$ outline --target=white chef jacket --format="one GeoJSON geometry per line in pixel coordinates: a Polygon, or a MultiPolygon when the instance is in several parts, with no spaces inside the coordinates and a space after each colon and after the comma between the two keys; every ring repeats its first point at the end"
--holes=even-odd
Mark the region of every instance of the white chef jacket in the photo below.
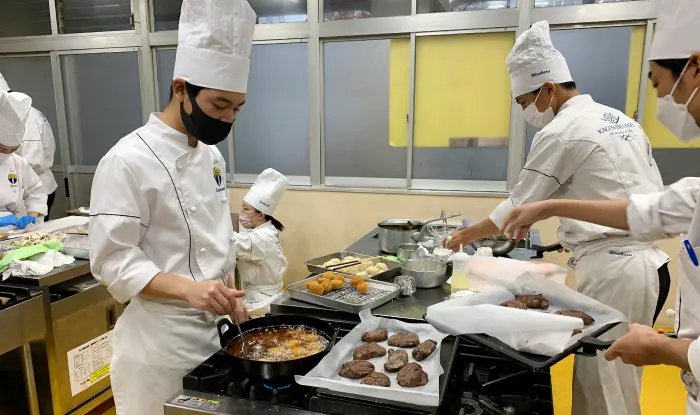
{"type": "Polygon", "coordinates": [[[6,216],[11,214],[20,215],[26,212],[34,211],[43,215],[47,215],[47,194],[39,177],[34,171],[27,160],[13,152],[5,161],[0,162],[0,216],[6,216]],[[23,204],[25,211],[20,210],[23,204]]]}
{"type": "Polygon", "coordinates": [[[117,338],[114,351],[117,361],[137,358],[147,365],[190,370],[218,350],[218,337],[211,317],[181,301],[146,298],[138,294],[161,271],[197,281],[217,280],[232,273],[235,267],[235,254],[232,248],[233,234],[225,177],[225,162],[216,147],[200,144],[193,148],[188,146],[187,136],[167,126],[153,113],[147,124],[121,139],[100,161],[93,180],[90,208],[90,264],[93,275],[107,286],[110,293],[120,302],[132,301],[118,321],[115,334],[117,338]]]}
{"type": "Polygon", "coordinates": [[[54,156],[56,149],[55,139],[49,124],[42,113],[31,106],[25,126],[25,132],[22,143],[17,153],[26,159],[40,178],[47,194],[53,193],[58,186],[52,171],[50,170],[54,162],[54,156]]]}
{"type": "Polygon", "coordinates": [[[284,275],[287,269],[288,262],[283,253],[279,238],[279,232],[269,220],[263,224],[251,230],[241,228],[241,232],[234,235],[238,269],[246,296],[244,300],[249,311],[264,307],[275,299],[276,295],[282,292],[284,275]]]}
{"type": "MultiPolygon", "coordinates": [[[[652,153],[649,141],[640,125],[618,110],[597,103],[588,95],[578,95],[565,102],[553,121],[546,125],[535,137],[525,166],[521,172],[519,180],[508,199],[500,204],[488,218],[500,228],[511,210],[520,205],[553,198],[592,200],[627,199],[633,194],[663,191],[663,183],[652,153]]],[[[559,240],[565,248],[572,250],[578,245],[614,236],[627,236],[628,232],[560,217],[559,240]]]]}
{"type": "MultiPolygon", "coordinates": [[[[630,230],[635,238],[647,241],[669,238],[684,234],[696,253],[700,256],[700,178],[684,178],[670,186],[666,191],[659,193],[633,196],[627,210],[627,219],[630,230]]],[[[691,370],[696,378],[700,378],[700,297],[700,268],[692,263],[685,248],[679,254],[680,268],[678,294],[676,301],[676,332],[679,338],[694,340],[689,349],[688,358],[691,370]]],[[[688,413],[700,414],[700,404],[689,396],[688,413]]]]}

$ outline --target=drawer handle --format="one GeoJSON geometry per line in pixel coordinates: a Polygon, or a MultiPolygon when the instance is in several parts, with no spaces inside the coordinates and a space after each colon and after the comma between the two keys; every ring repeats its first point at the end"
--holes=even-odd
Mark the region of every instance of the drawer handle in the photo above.
{"type": "Polygon", "coordinates": [[[116,322],[117,318],[116,314],[116,306],[112,306],[106,309],[107,316],[107,323],[110,330],[114,329],[116,322]]]}

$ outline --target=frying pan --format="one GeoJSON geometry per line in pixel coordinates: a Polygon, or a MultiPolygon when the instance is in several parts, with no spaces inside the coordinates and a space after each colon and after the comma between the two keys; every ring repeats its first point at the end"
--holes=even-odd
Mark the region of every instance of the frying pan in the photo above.
{"type": "Polygon", "coordinates": [[[314,330],[319,334],[325,337],[329,342],[325,350],[316,354],[297,359],[278,362],[266,362],[243,359],[228,352],[228,346],[239,337],[238,329],[226,318],[220,320],[217,325],[221,346],[224,353],[231,359],[233,364],[237,366],[248,376],[264,380],[270,380],[298,375],[304,375],[319,363],[322,358],[327,354],[334,345],[339,331],[329,323],[313,317],[298,315],[279,315],[258,318],[241,323],[240,327],[244,334],[265,329],[284,326],[301,326],[314,330]]]}

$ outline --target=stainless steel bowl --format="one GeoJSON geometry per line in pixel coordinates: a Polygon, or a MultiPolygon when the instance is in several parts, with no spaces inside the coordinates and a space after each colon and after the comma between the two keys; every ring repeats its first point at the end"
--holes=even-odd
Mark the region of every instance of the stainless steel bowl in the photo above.
{"type": "Polygon", "coordinates": [[[396,255],[400,262],[405,262],[409,260],[416,259],[416,254],[420,244],[412,243],[405,243],[398,246],[397,250],[396,255]]]}
{"type": "Polygon", "coordinates": [[[432,288],[440,286],[446,282],[448,278],[447,271],[447,264],[429,259],[414,259],[404,262],[402,265],[402,274],[411,276],[415,278],[417,288],[432,288]]]}
{"type": "Polygon", "coordinates": [[[493,254],[495,256],[504,256],[511,252],[517,245],[517,241],[511,240],[504,241],[493,239],[485,238],[473,241],[471,244],[475,249],[482,247],[488,247],[492,248],[493,254]]]}

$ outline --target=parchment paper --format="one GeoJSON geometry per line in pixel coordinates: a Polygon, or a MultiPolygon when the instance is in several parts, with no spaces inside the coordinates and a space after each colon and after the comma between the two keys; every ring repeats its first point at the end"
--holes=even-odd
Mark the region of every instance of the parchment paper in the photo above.
{"type": "Polygon", "coordinates": [[[556,355],[575,342],[581,337],[589,334],[606,324],[627,321],[622,313],[614,309],[549,279],[527,275],[523,275],[507,288],[494,288],[472,295],[452,299],[429,307],[426,319],[438,330],[454,335],[465,334],[486,334],[494,337],[519,351],[550,356],[556,355]],[[550,301],[549,310],[522,310],[498,306],[502,302],[514,299],[514,294],[541,294],[550,301]],[[583,321],[577,318],[555,315],[551,313],[566,309],[584,311],[596,320],[590,327],[583,329],[583,321]],[[581,334],[571,337],[572,331],[577,328],[584,330],[581,334]]]}
{"type": "MultiPolygon", "coordinates": [[[[326,388],[334,391],[424,406],[437,407],[439,403],[439,378],[443,371],[440,361],[440,350],[442,341],[447,335],[441,333],[429,324],[410,324],[398,320],[381,318],[372,316],[370,310],[365,310],[360,313],[361,323],[339,341],[320,363],[305,376],[295,376],[296,382],[303,385],[326,388]],[[343,363],[353,360],[352,354],[355,348],[363,344],[361,337],[364,332],[379,328],[387,328],[390,336],[397,333],[412,332],[418,335],[421,342],[431,339],[437,342],[438,346],[431,356],[419,363],[428,376],[428,382],[425,386],[412,388],[402,388],[396,381],[397,373],[388,373],[384,371],[384,363],[388,360],[388,349],[400,349],[387,345],[386,341],[378,344],[387,349],[387,355],[370,360],[377,372],[385,373],[391,380],[391,387],[380,387],[361,384],[361,379],[357,380],[350,379],[339,376],[338,372],[343,363]]],[[[409,357],[409,363],[415,362],[411,353],[413,348],[404,348],[409,357]]]]}

